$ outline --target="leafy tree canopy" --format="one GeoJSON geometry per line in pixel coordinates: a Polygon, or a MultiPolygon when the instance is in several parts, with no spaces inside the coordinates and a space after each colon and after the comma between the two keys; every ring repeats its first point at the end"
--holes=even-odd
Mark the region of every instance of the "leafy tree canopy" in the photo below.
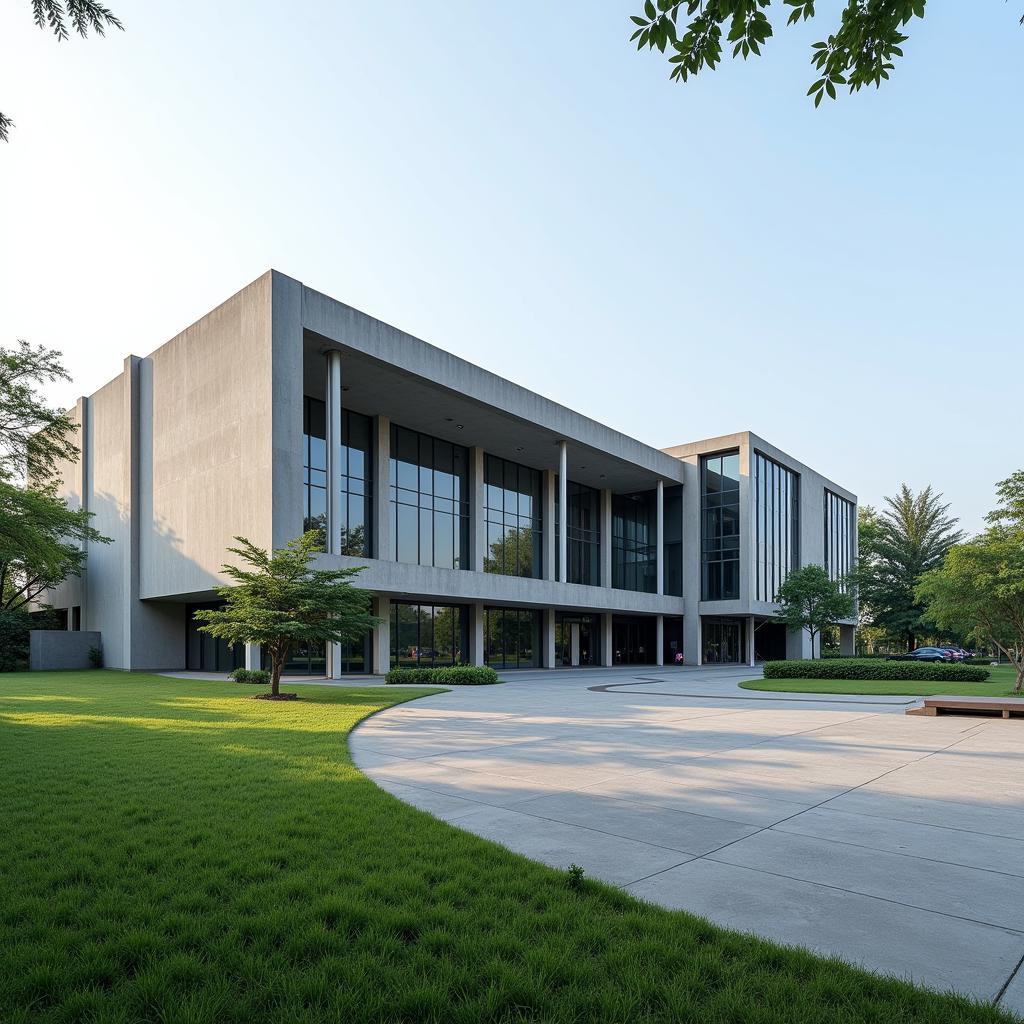
{"type": "Polygon", "coordinates": [[[239,546],[227,549],[249,568],[225,564],[221,570],[233,583],[216,589],[225,602],[223,608],[196,611],[195,620],[202,623],[199,629],[230,644],[261,645],[271,661],[272,695],[279,696],[280,676],[293,646],[304,643],[358,643],[380,620],[370,614],[370,594],[351,585],[363,567],[323,570],[311,568],[310,561],[322,550],[320,532],[314,529],[289,542],[286,546],[269,553],[242,537],[235,538],[239,546]]]}
{"type": "Polygon", "coordinates": [[[963,539],[963,533],[957,529],[957,519],[948,514],[949,504],[942,502],[942,495],[927,487],[916,495],[904,483],[896,497],[886,497],[883,512],[866,520],[862,518],[859,536],[860,558],[856,579],[860,600],[868,610],[872,624],[895,636],[903,637],[909,650],[915,645],[916,637],[927,630],[929,624],[923,603],[915,597],[915,589],[923,574],[940,565],[948,550],[963,539]]]}
{"type": "Polygon", "coordinates": [[[51,408],[40,392],[41,385],[71,379],[62,364],[59,352],[19,340],[14,348],[0,347],[0,480],[15,480],[27,477],[38,487],[54,480],[58,461],[75,461],[80,453],[71,439],[75,427],[68,413],[51,408]]]}
{"type": "Polygon", "coordinates": [[[998,525],[967,544],[955,546],[949,551],[942,565],[925,574],[917,588],[917,598],[926,604],[928,614],[942,627],[959,631],[983,644],[996,646],[1011,662],[1016,670],[1015,691],[1021,692],[1024,681],[1024,533],[998,525]]]}
{"type": "Polygon", "coordinates": [[[791,629],[806,631],[810,637],[813,658],[815,637],[823,630],[829,629],[841,620],[852,617],[854,610],[854,599],[844,588],[842,582],[832,580],[822,565],[809,564],[799,569],[790,572],[778,591],[779,617],[791,629]]]}
{"type": "MultiPolygon", "coordinates": [[[[71,30],[85,39],[91,29],[96,35],[103,36],[107,27],[123,30],[123,26],[117,17],[107,8],[94,0],[31,0],[34,22],[42,30],[50,29],[59,42],[69,39],[71,30]]],[[[7,141],[14,121],[0,112],[0,141],[7,141]]]]}
{"type": "MultiPolygon", "coordinates": [[[[768,12],[772,0],[645,0],[643,12],[630,18],[636,27],[632,37],[639,49],[648,48],[670,53],[671,79],[683,82],[705,69],[714,70],[721,61],[723,49],[730,49],[732,57],[760,56],[761,49],[775,33],[768,12]]],[[[818,107],[825,95],[835,100],[841,87],[855,93],[867,85],[880,86],[894,69],[896,59],[903,57],[902,44],[909,38],[903,29],[925,15],[925,0],[846,0],[835,28],[825,39],[814,44],[810,55],[815,77],[807,93],[818,107]]],[[[816,17],[816,0],[784,0],[780,6],[789,26],[816,17]]]]}
{"type": "Polygon", "coordinates": [[[56,587],[69,577],[80,575],[85,564],[87,544],[111,542],[90,525],[91,513],[82,509],[74,509],[48,491],[21,487],[0,479],[0,608],[7,610],[23,609],[49,589],[56,587]]]}

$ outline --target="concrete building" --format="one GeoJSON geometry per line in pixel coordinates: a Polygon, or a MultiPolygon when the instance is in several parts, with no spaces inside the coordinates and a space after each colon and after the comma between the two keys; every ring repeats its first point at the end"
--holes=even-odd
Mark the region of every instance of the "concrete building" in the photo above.
{"type": "MultiPolygon", "coordinates": [[[[805,634],[788,634],[773,619],[775,590],[790,567],[818,561],[840,577],[856,559],[856,497],[752,434],[744,432],[659,451],[271,271],[146,357],[129,356],[119,377],[76,405],[82,460],[64,469],[64,494],[93,511],[95,526],[114,542],[89,549],[86,572],[48,596],[72,627],[101,632],[107,666],[128,669],[225,669],[258,659],[258,652],[231,650],[194,630],[192,610],[215,600],[227,548],[239,534],[264,547],[278,547],[311,526],[325,532],[324,566],[366,566],[361,578],[383,623],[357,649],[296,650],[290,670],[305,673],[383,672],[393,664],[487,663],[499,667],[632,664],[731,662],[809,654],[805,634]]],[[[853,621],[841,627],[843,649],[853,650],[853,621]]]]}

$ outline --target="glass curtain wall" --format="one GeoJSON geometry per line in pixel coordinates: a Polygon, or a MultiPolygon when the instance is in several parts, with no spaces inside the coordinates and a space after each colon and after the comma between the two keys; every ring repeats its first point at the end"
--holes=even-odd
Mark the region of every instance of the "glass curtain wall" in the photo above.
{"type": "Polygon", "coordinates": [[[390,485],[391,519],[396,561],[444,568],[469,569],[469,512],[468,453],[466,448],[392,424],[391,431],[390,485]]]}
{"type": "Polygon", "coordinates": [[[542,475],[540,471],[487,454],[485,461],[485,514],[487,526],[487,548],[484,559],[484,571],[498,574],[536,578],[542,578],[542,475]]]}
{"type": "MultiPolygon", "coordinates": [[[[369,416],[342,409],[342,443],[339,487],[340,509],[340,553],[368,557],[372,554],[372,539],[370,534],[372,493],[371,467],[372,463],[372,422],[369,416]]],[[[320,530],[326,544],[327,510],[327,470],[326,403],[305,395],[304,402],[304,530],[320,530]]]]}
{"type": "Polygon", "coordinates": [[[664,550],[664,586],[665,594],[671,596],[683,596],[683,503],[682,486],[677,485],[665,488],[664,497],[664,525],[665,529],[664,550]]]}
{"type": "Polygon", "coordinates": [[[825,567],[832,581],[843,581],[853,569],[855,553],[856,525],[855,507],[853,503],[826,489],[824,495],[824,537],[825,567]]]}
{"type": "Polygon", "coordinates": [[[650,491],[627,495],[614,495],[612,499],[612,587],[620,589],[652,593],[656,592],[657,581],[656,516],[656,492],[650,491]]]}
{"type": "Polygon", "coordinates": [[[391,667],[440,667],[465,663],[468,644],[468,610],[462,606],[396,602],[391,607],[391,667]]]}
{"type": "Polygon", "coordinates": [[[755,500],[755,575],[754,596],[759,601],[774,602],[779,588],[790,572],[800,566],[799,535],[799,475],[755,450],[753,457],[755,500]]]}
{"type": "Polygon", "coordinates": [[[703,456],[701,463],[702,557],[702,600],[734,600],[739,598],[740,505],[739,492],[739,452],[703,456]]]}
{"type": "Polygon", "coordinates": [[[485,663],[496,669],[539,667],[541,646],[540,631],[541,612],[527,609],[501,608],[484,608],[485,663]]]}
{"type": "MultiPolygon", "coordinates": [[[[568,568],[567,578],[570,583],[600,586],[600,491],[572,481],[567,481],[567,494],[568,504],[567,517],[568,531],[567,542],[568,568]]],[[[557,476],[555,482],[555,574],[557,579],[560,574],[560,545],[559,541],[560,507],[560,487],[557,476]]]]}

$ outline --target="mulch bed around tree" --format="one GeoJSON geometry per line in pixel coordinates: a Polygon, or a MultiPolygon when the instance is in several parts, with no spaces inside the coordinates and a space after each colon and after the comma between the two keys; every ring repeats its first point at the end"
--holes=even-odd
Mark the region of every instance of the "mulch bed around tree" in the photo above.
{"type": "Polygon", "coordinates": [[[250,699],[276,701],[291,701],[300,699],[298,693],[285,693],[283,692],[276,695],[269,693],[255,695],[250,699]]]}

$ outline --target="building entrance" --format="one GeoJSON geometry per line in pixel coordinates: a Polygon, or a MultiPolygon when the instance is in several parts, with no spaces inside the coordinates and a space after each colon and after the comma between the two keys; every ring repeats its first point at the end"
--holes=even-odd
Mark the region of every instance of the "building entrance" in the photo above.
{"type": "Polygon", "coordinates": [[[707,664],[740,664],[746,660],[745,647],[745,621],[741,619],[721,618],[704,618],[702,622],[702,663],[707,664]]]}

